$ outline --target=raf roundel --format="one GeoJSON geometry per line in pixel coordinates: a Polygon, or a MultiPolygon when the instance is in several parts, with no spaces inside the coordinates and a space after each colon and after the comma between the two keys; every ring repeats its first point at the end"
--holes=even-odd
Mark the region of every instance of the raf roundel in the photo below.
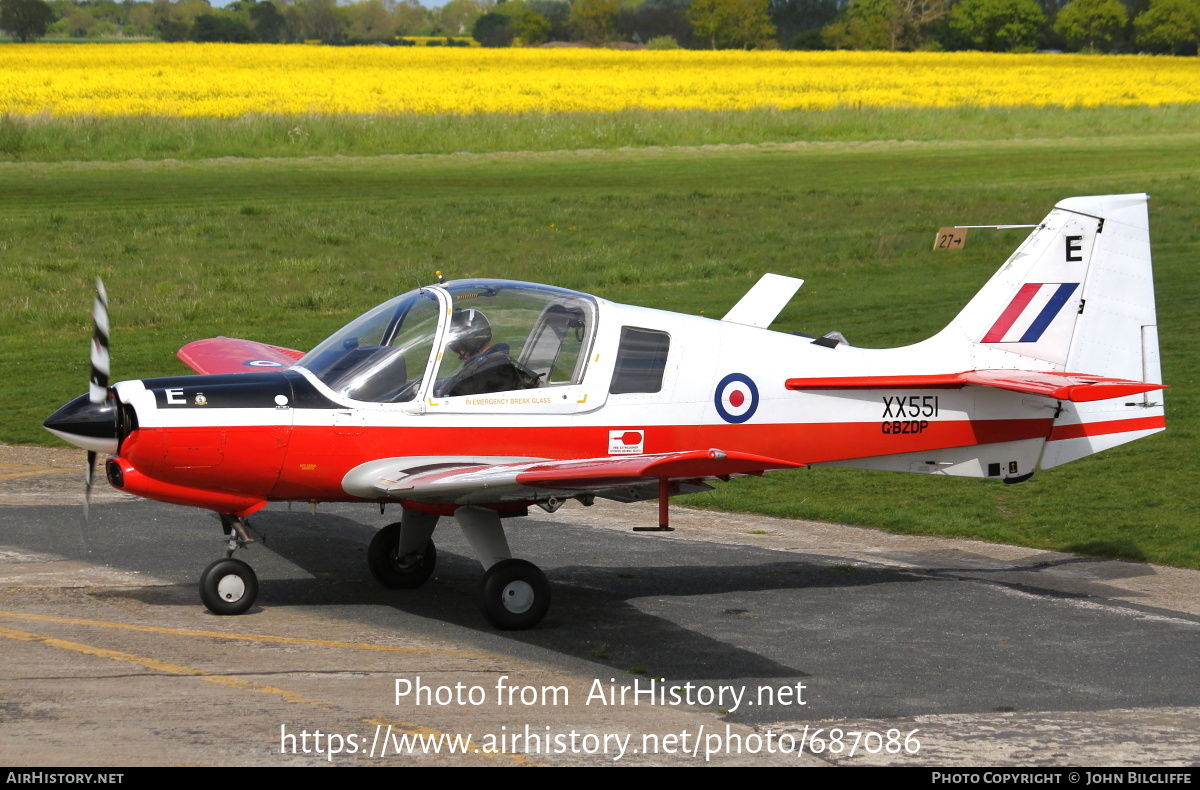
{"type": "Polygon", "coordinates": [[[250,360],[243,363],[245,366],[265,368],[284,367],[283,363],[271,360],[266,360],[256,359],[254,360],[250,360]]]}
{"type": "Polygon", "coordinates": [[[729,423],[738,424],[748,421],[756,411],[759,401],[759,392],[753,380],[748,376],[738,373],[732,373],[723,378],[717,386],[714,395],[714,405],[721,418],[729,423]]]}

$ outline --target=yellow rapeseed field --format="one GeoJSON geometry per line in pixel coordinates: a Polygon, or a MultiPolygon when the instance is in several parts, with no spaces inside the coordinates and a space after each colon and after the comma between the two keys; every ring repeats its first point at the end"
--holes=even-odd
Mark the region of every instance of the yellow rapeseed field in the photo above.
{"type": "Polygon", "coordinates": [[[628,51],[575,49],[336,48],[329,47],[205,44],[52,45],[0,45],[0,115],[233,117],[248,114],[428,114],[602,112],[630,109],[665,110],[826,109],[835,107],[1076,106],[1182,104],[1200,102],[1200,58],[962,53],[628,51]]]}

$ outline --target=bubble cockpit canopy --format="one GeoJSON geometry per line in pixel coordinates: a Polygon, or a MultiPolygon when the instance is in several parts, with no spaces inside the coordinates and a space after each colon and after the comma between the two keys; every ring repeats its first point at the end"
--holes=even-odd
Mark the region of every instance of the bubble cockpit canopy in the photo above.
{"type": "Polygon", "coordinates": [[[499,280],[462,280],[415,290],[385,302],[351,322],[308,353],[297,363],[342,397],[362,402],[401,403],[417,399],[429,388],[429,396],[441,398],[501,391],[561,386],[581,382],[596,322],[596,300],[588,295],[549,286],[499,280]],[[434,379],[432,388],[425,387],[427,370],[434,379]]]}

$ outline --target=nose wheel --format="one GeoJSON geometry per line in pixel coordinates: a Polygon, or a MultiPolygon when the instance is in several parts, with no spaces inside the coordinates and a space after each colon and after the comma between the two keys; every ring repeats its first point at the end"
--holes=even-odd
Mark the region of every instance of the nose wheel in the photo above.
{"type": "Polygon", "coordinates": [[[255,602],[258,592],[258,582],[255,572],[248,564],[240,560],[225,558],[216,561],[209,565],[203,573],[200,582],[200,596],[203,603],[213,614],[225,616],[239,615],[247,611],[255,602]]]}

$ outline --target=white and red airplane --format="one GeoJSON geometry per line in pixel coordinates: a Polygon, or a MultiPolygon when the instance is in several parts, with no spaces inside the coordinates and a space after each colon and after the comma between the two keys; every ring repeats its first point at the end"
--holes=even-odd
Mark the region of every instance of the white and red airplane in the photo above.
{"type": "Polygon", "coordinates": [[[659,499],[659,529],[667,529],[668,496],[708,489],[707,481],[809,464],[1022,481],[1043,470],[1165,429],[1145,194],[1070,198],[1059,203],[947,328],[922,343],[895,349],[858,349],[838,340],[772,332],[767,329],[803,281],[768,273],[720,321],[620,304],[551,286],[483,278],[423,286],[368,311],[308,353],[224,337],[189,343],[178,356],[201,375],[124,381],[108,387],[108,322],[102,287],[97,301],[92,390],[63,407],[44,423],[53,433],[89,451],[109,453],[105,466],[109,484],[132,495],[219,512],[228,540],[226,557],[207,567],[200,581],[201,600],[216,614],[242,614],[257,598],[256,574],[232,552],[252,541],[243,521],[271,501],[353,501],[400,505],[401,520],[378,531],[367,554],[373,577],[389,588],[416,588],[431,575],[437,557],[431,537],[440,518],[454,515],[483,565],[482,610],[497,628],[526,629],[541,621],[550,603],[550,585],[536,565],[511,557],[501,520],[537,505],[552,513],[566,501],[659,499]]]}

